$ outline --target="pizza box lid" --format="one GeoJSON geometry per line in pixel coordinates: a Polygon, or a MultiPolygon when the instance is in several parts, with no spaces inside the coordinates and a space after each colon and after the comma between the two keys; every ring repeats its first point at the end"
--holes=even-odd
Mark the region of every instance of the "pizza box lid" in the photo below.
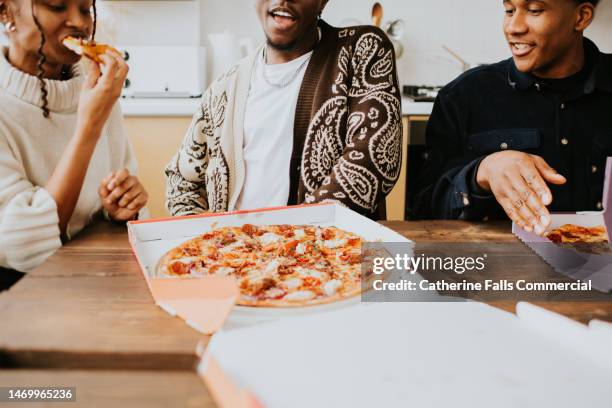
{"type": "MultiPolygon", "coordinates": [[[[291,224],[298,225],[305,224],[323,226],[335,226],[362,236],[366,241],[377,242],[402,243],[411,250],[415,246],[413,242],[388,228],[336,203],[315,204],[218,213],[128,222],[128,234],[131,245],[150,290],[157,304],[169,313],[182,318],[195,329],[203,333],[214,333],[223,325],[240,294],[234,279],[230,277],[209,277],[182,279],[155,276],[157,263],[166,252],[186,241],[217,227],[240,226],[247,223],[258,225],[291,224]]],[[[391,251],[396,252],[398,247],[390,247],[391,251]]]]}
{"type": "MultiPolygon", "coordinates": [[[[612,292],[612,254],[592,254],[579,252],[574,249],[561,247],[555,244],[547,238],[526,231],[517,225],[513,223],[512,228],[513,234],[526,244],[556,271],[572,278],[584,281],[590,280],[594,289],[604,292],[612,292]]],[[[573,224],[588,227],[604,225],[607,233],[609,243],[612,229],[612,157],[607,157],[602,202],[603,211],[588,211],[572,213],[551,213],[551,229],[557,228],[565,224],[573,224]]]]}
{"type": "Polygon", "coordinates": [[[295,319],[280,319],[272,323],[231,330],[223,329],[210,340],[198,365],[198,372],[221,407],[242,407],[247,391],[258,398],[262,407],[282,407],[345,406],[350,407],[407,406],[443,406],[480,407],[499,406],[499,395],[504,394],[507,402],[500,406],[515,406],[514,401],[546,401],[542,405],[560,407],[586,406],[609,407],[609,399],[605,391],[611,371],[612,352],[609,346],[612,325],[593,322],[587,326],[529,304],[518,303],[516,315],[479,302],[445,303],[386,302],[360,305],[319,316],[302,316],[295,319]],[[481,385],[477,393],[473,392],[473,383],[481,385]],[[436,393],[441,387],[449,392],[436,393]],[[448,347],[450,338],[454,347],[448,347]]]}

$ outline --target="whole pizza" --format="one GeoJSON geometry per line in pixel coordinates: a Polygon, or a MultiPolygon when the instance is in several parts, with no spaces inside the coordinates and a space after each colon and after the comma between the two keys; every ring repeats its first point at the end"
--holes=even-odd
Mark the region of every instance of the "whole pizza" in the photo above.
{"type": "Polygon", "coordinates": [[[237,304],[246,306],[291,307],[327,303],[355,296],[361,292],[361,237],[335,227],[280,225],[258,226],[247,224],[240,227],[226,227],[216,228],[184,243],[165,254],[158,263],[156,274],[160,277],[179,277],[232,276],[237,280],[241,294],[237,304]]]}

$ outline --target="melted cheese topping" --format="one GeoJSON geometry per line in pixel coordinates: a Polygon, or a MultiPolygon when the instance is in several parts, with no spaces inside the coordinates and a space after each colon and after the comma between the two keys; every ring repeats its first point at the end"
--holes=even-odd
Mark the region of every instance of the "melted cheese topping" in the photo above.
{"type": "Polygon", "coordinates": [[[299,291],[288,294],[282,298],[285,300],[290,301],[304,301],[314,299],[315,295],[312,291],[304,290],[303,291],[299,291]]]}
{"type": "Polygon", "coordinates": [[[300,287],[303,283],[302,279],[296,278],[291,278],[287,280],[282,282],[282,286],[289,290],[295,289],[300,287]]]}
{"type": "Polygon", "coordinates": [[[224,254],[229,253],[239,248],[245,247],[244,246],[244,241],[240,240],[237,241],[223,247],[218,250],[219,252],[224,254]]]}
{"type": "Polygon", "coordinates": [[[327,282],[325,283],[323,287],[324,292],[329,296],[336,294],[338,290],[342,285],[342,284],[343,283],[336,279],[334,279],[327,282]]]}
{"type": "Polygon", "coordinates": [[[333,249],[344,246],[348,243],[348,239],[332,239],[334,240],[330,240],[324,241],[324,245],[326,248],[333,249]]]}
{"type": "Polygon", "coordinates": [[[267,245],[279,242],[281,240],[281,236],[278,235],[270,232],[268,232],[259,237],[259,240],[262,245],[267,245]]]}
{"type": "Polygon", "coordinates": [[[323,280],[326,276],[326,274],[316,270],[304,268],[302,267],[296,267],[294,270],[302,277],[312,277],[320,279],[318,280],[323,280]]]}

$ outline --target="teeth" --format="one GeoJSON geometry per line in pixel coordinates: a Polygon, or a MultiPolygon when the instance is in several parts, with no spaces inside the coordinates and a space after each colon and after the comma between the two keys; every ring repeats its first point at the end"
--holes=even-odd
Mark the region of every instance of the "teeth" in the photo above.
{"type": "Polygon", "coordinates": [[[294,17],[290,14],[286,12],[282,11],[278,11],[273,13],[275,16],[279,16],[292,18],[294,17]]]}
{"type": "Polygon", "coordinates": [[[528,44],[522,44],[516,43],[515,42],[514,47],[519,50],[524,50],[530,47],[528,44]]]}

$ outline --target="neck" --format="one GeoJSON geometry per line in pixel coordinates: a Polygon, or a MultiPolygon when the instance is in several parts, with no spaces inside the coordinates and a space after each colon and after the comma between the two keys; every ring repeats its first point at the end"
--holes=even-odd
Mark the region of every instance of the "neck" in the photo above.
{"type": "Polygon", "coordinates": [[[581,71],[585,64],[585,56],[583,39],[579,38],[571,49],[562,56],[559,61],[555,62],[552,66],[537,70],[533,72],[534,76],[544,79],[560,79],[569,77],[581,71]]]}
{"type": "MultiPolygon", "coordinates": [[[[38,66],[39,57],[38,54],[34,54],[21,51],[15,46],[9,46],[7,58],[10,64],[17,69],[33,76],[38,76],[39,71],[38,66]]],[[[57,80],[62,80],[63,65],[59,64],[54,64],[47,62],[43,66],[44,71],[43,78],[57,80]]]]}
{"type": "Polygon", "coordinates": [[[297,42],[294,46],[287,50],[279,49],[266,43],[266,63],[271,64],[280,64],[292,61],[313,50],[319,40],[319,36],[316,23],[311,31],[310,29],[307,34],[297,42]]]}

